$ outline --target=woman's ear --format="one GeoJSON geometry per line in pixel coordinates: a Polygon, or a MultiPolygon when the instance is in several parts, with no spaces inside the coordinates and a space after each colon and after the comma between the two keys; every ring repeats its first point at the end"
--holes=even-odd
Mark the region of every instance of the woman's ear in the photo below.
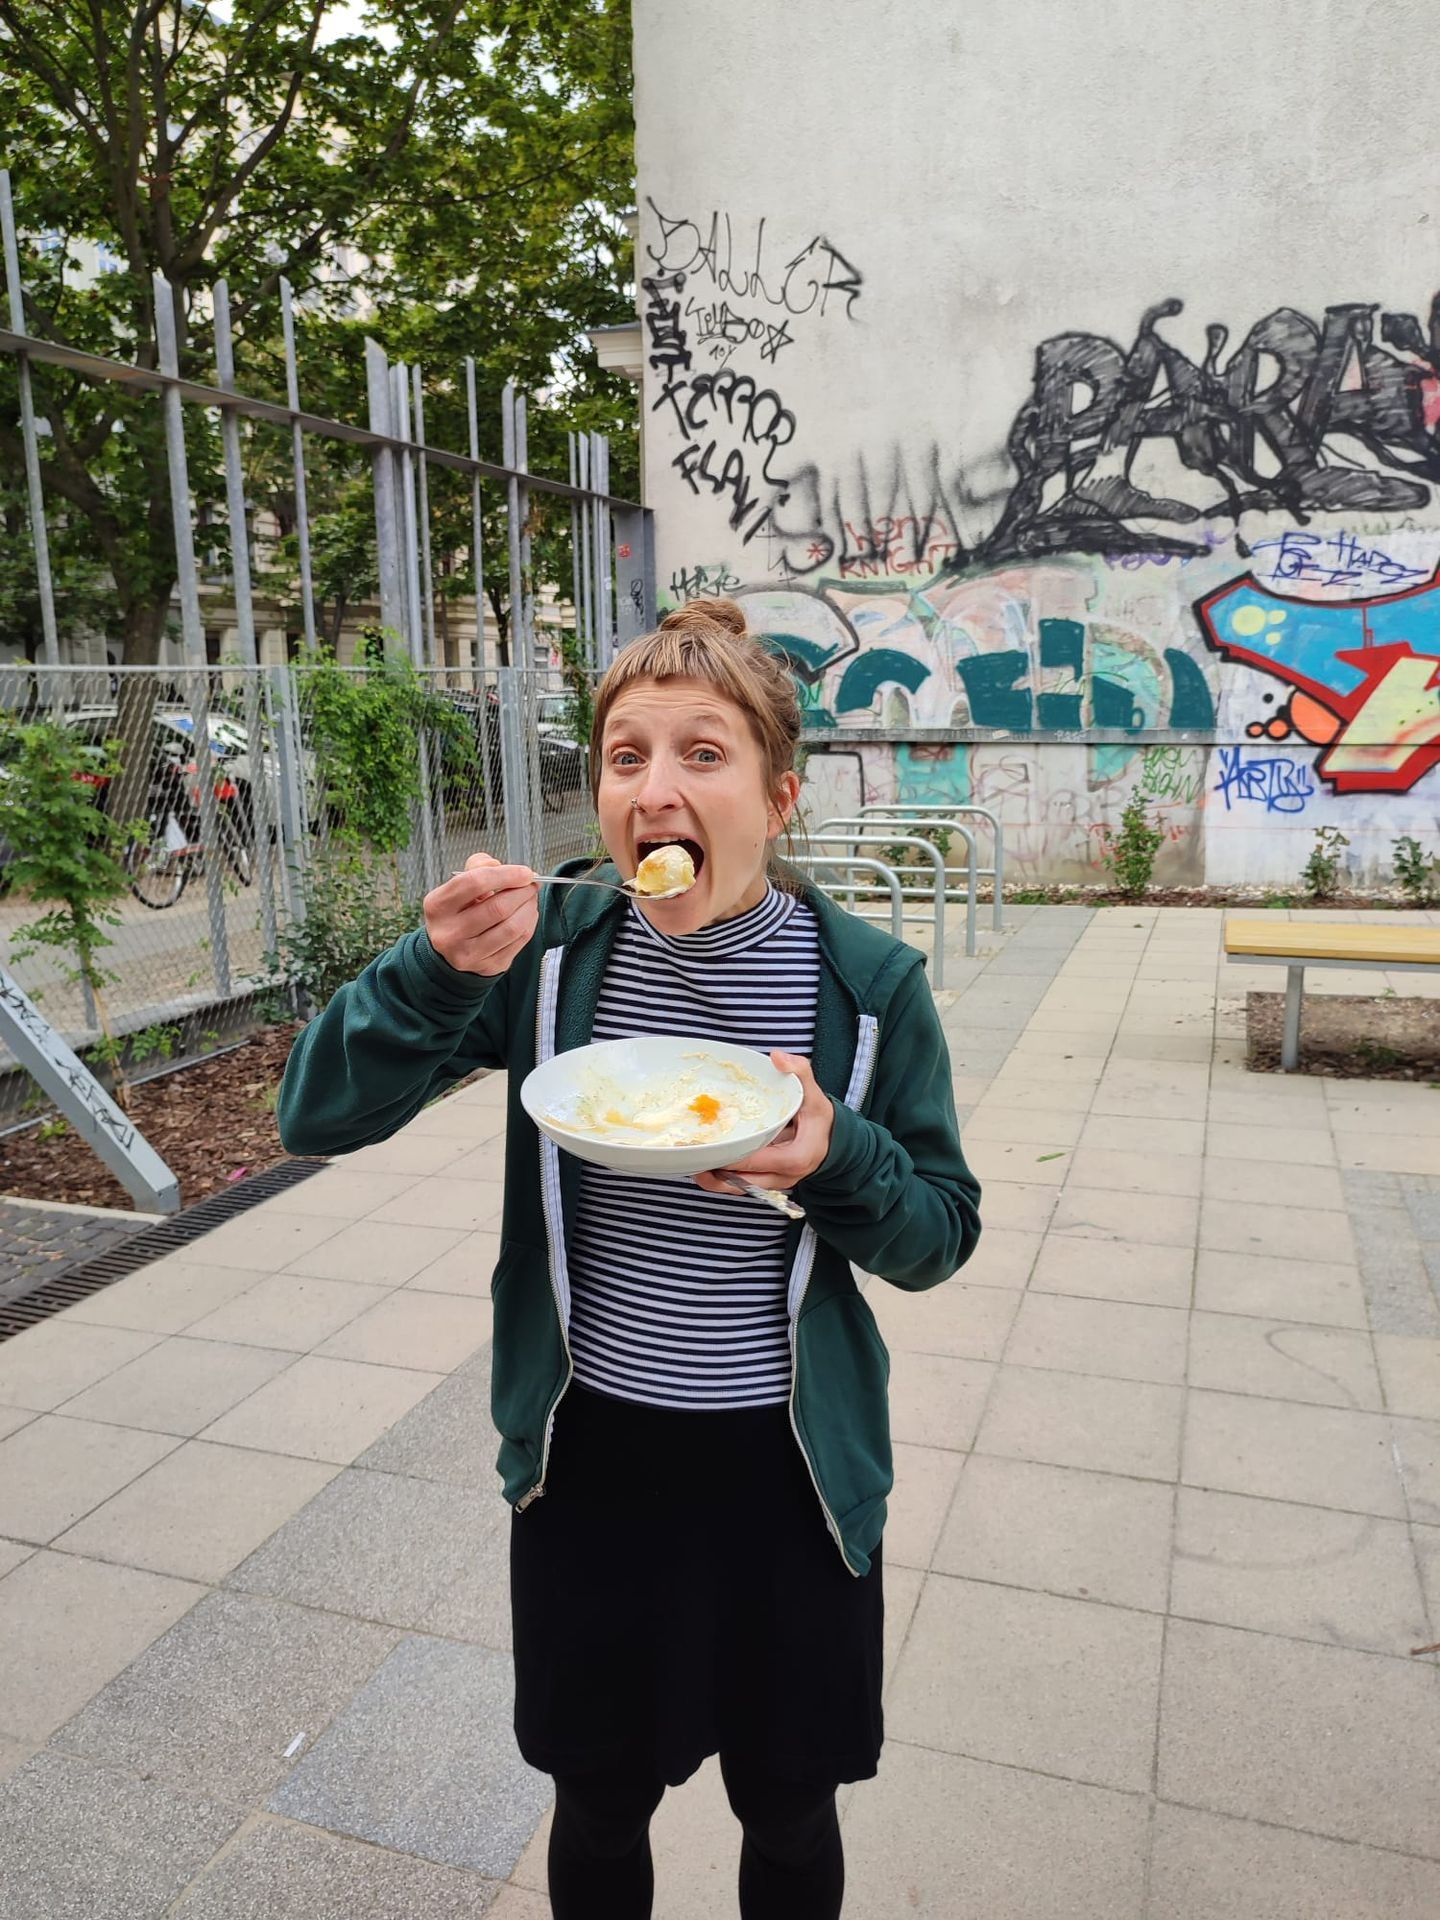
{"type": "Polygon", "coordinates": [[[772,824],[771,839],[777,837],[791,821],[800,795],[801,783],[799,776],[792,770],[782,774],[771,802],[772,824]]]}

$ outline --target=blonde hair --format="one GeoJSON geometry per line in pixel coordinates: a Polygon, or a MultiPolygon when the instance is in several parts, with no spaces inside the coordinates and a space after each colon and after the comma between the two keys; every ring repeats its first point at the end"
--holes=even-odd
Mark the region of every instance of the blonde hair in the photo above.
{"type": "Polygon", "coordinates": [[[610,665],[597,691],[592,731],[591,789],[597,799],[603,762],[603,737],[608,714],[621,693],[640,682],[688,678],[706,681],[744,712],[764,759],[768,798],[776,795],[783,775],[794,770],[801,718],[796,688],[786,663],[749,632],[743,609],[731,599],[693,599],[667,614],[656,631],[629,644],[610,665]]]}

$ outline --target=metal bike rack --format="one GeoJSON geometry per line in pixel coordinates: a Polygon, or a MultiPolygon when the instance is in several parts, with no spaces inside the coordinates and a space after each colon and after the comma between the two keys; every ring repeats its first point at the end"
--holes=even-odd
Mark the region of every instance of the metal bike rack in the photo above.
{"type": "MultiPolygon", "coordinates": [[[[889,834],[857,833],[852,830],[828,831],[823,827],[809,833],[801,847],[802,858],[827,860],[836,865],[848,859],[852,851],[861,847],[884,849],[910,848],[930,859],[934,871],[932,915],[904,914],[903,919],[913,924],[933,925],[934,964],[931,983],[937,989],[943,985],[944,946],[944,915],[946,888],[944,857],[933,843],[920,838],[889,834]],[[844,843],[844,855],[827,854],[816,843],[844,843]]],[[[906,886],[902,880],[901,889],[903,899],[922,900],[928,896],[920,885],[906,886]]],[[[973,952],[974,929],[973,919],[967,928],[967,951],[973,952]]],[[[861,912],[852,905],[859,917],[874,919],[875,915],[861,912]]],[[[845,888],[853,903],[855,888],[845,888]]]]}
{"type": "MultiPolygon", "coordinates": [[[[858,845],[857,835],[864,837],[868,843],[894,848],[919,844],[928,850],[933,860],[938,855],[941,891],[947,901],[964,899],[966,911],[966,954],[972,957],[976,950],[977,887],[976,874],[976,847],[972,830],[958,821],[927,819],[916,823],[858,816],[843,816],[825,820],[815,832],[819,838],[841,838],[858,845]],[[946,856],[928,837],[928,831],[938,826],[946,827],[964,841],[967,855],[967,874],[963,893],[949,886],[946,856]],[[907,824],[911,825],[911,835],[904,834],[907,824]]],[[[917,862],[902,868],[902,875],[912,873],[917,862]]]]}
{"type": "MultiPolygon", "coordinates": [[[[850,874],[861,869],[884,880],[890,896],[892,934],[898,939],[904,938],[904,898],[900,878],[894,869],[877,860],[861,857],[815,855],[796,853],[791,862],[821,885],[826,885],[814,871],[816,867],[845,867],[850,874]]],[[[853,892],[853,887],[840,889],[853,892]]]]}
{"type": "Polygon", "coordinates": [[[995,853],[994,868],[977,867],[973,870],[979,878],[992,877],[994,885],[992,923],[996,931],[1003,930],[1004,853],[1002,825],[997,813],[985,807],[968,803],[953,805],[934,803],[870,803],[859,808],[859,817],[868,819],[889,818],[931,826],[953,825],[962,816],[982,818],[992,830],[995,853]]]}

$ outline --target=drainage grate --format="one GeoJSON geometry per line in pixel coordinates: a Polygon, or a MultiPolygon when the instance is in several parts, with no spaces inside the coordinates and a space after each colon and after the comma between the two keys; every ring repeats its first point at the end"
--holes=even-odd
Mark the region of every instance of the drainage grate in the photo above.
{"type": "Polygon", "coordinates": [[[0,1303],[0,1343],[104,1287],[189,1244],[266,1199],[306,1180],[329,1163],[323,1158],[295,1158],[244,1179],[159,1224],[146,1228],[111,1250],[68,1267],[20,1299],[0,1303]]]}

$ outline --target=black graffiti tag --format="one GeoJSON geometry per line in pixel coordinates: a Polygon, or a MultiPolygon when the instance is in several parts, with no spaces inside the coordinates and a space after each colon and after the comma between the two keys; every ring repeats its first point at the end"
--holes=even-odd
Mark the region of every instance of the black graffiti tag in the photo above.
{"type": "Polygon", "coordinates": [[[647,257],[661,270],[709,280],[720,293],[785,309],[791,316],[826,315],[832,300],[843,301],[845,317],[853,318],[853,307],[863,288],[863,274],[824,235],[816,235],[791,258],[779,265],[766,261],[765,217],[757,222],[753,250],[737,259],[737,244],[730,214],[715,210],[709,216],[708,234],[696,220],[666,216],[648,195],[646,200],[660,228],[660,247],[647,246],[647,257]]]}
{"type": "Polygon", "coordinates": [[[1440,469],[1440,303],[1437,295],[1425,334],[1413,315],[1383,314],[1375,341],[1376,305],[1351,303],[1328,308],[1319,324],[1289,307],[1261,319],[1222,365],[1229,332],[1217,323],[1207,328],[1207,352],[1199,365],[1159,335],[1158,323],[1183,311],[1180,300],[1166,300],[1145,313],[1129,351],[1095,334],[1066,333],[1044,341],[1037,351],[1033,390],[1012,424],[1007,447],[1018,476],[999,522],[977,557],[989,561],[1057,551],[1189,553],[1203,550],[1195,540],[1131,526],[1136,519],[1183,525],[1217,514],[1283,510],[1303,525],[1311,512],[1402,512],[1425,505],[1440,469]],[[1137,456],[1148,443],[1169,439],[1182,469],[1215,483],[1218,496],[1201,506],[1147,491],[1131,478],[1137,456]],[[1357,443],[1373,464],[1357,464],[1352,450],[1357,443]],[[1350,447],[1330,445],[1344,435],[1350,447]]]}

